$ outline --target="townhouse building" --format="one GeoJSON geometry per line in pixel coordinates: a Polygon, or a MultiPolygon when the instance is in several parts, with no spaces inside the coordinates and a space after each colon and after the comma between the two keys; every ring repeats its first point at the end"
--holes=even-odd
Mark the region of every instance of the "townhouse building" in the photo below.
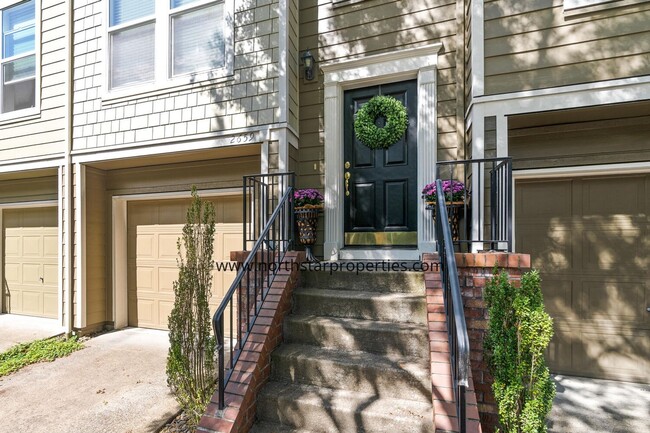
{"type": "MultiPolygon", "coordinates": [[[[533,266],[542,272],[547,308],[555,319],[556,335],[547,357],[554,371],[606,378],[647,381],[650,376],[649,252],[650,232],[650,2],[639,0],[494,0],[364,0],[74,0],[0,0],[2,32],[0,139],[0,214],[2,229],[2,312],[55,318],[63,329],[87,332],[104,327],[140,326],[164,329],[172,303],[178,239],[192,184],[215,205],[217,218],[216,261],[227,260],[230,251],[242,249],[242,177],[249,174],[295,171],[298,185],[323,190],[326,201],[314,252],[325,260],[416,260],[435,249],[433,222],[419,191],[434,178],[437,161],[509,157],[513,158],[514,251],[532,254],[533,266]],[[359,107],[376,95],[390,95],[404,103],[410,120],[405,136],[386,151],[371,150],[354,139],[353,118],[359,107]],[[316,61],[308,74],[305,60],[316,61]]],[[[467,216],[478,234],[484,229],[487,204],[477,200],[467,216]]],[[[215,306],[229,286],[233,273],[215,274],[215,306]]]]}

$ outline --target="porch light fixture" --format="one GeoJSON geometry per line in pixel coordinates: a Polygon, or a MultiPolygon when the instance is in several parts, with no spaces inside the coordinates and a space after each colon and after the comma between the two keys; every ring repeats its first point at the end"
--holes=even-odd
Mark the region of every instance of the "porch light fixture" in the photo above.
{"type": "Polygon", "coordinates": [[[314,66],[315,60],[309,49],[303,53],[301,59],[303,62],[305,77],[306,80],[310,81],[314,79],[314,66]]]}

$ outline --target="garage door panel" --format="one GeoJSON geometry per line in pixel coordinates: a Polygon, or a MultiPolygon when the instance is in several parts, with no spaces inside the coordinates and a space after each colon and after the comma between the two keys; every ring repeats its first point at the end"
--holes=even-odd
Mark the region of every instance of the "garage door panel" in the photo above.
{"type": "Polygon", "coordinates": [[[49,258],[58,259],[58,250],[59,242],[58,235],[45,235],[43,238],[43,256],[49,258]]]}
{"type": "Polygon", "coordinates": [[[57,285],[58,277],[58,268],[59,270],[58,264],[43,264],[43,280],[44,284],[53,288],[57,285]]]}
{"type": "Polygon", "coordinates": [[[158,284],[159,292],[167,294],[174,295],[173,284],[178,279],[179,271],[177,267],[158,267],[158,284]]]}
{"type": "Polygon", "coordinates": [[[141,293],[153,293],[157,291],[155,287],[154,275],[155,269],[154,267],[147,267],[139,265],[136,271],[137,291],[141,293]]]}
{"type": "Polygon", "coordinates": [[[136,242],[136,252],[138,259],[147,258],[155,258],[154,253],[156,249],[155,244],[155,235],[151,234],[142,234],[139,227],[136,242]]]}
{"type": "Polygon", "coordinates": [[[10,287],[21,283],[21,275],[20,268],[21,268],[20,264],[14,263],[5,263],[4,273],[5,281],[10,287]]]}
{"type": "Polygon", "coordinates": [[[28,284],[35,285],[40,283],[41,274],[41,270],[42,266],[40,264],[24,263],[21,270],[22,278],[22,284],[28,284]]]}
{"type": "Polygon", "coordinates": [[[567,218],[572,215],[572,208],[571,183],[567,181],[554,181],[550,182],[532,182],[527,185],[526,194],[517,196],[518,213],[516,214],[526,218],[564,217],[567,218]]]}
{"type": "Polygon", "coordinates": [[[600,280],[584,281],[582,287],[582,295],[584,308],[582,317],[587,320],[606,321],[610,323],[623,324],[628,323],[633,325],[642,321],[646,313],[645,308],[645,290],[643,282],[624,282],[618,281],[604,282],[600,280]]]}
{"type": "Polygon", "coordinates": [[[157,323],[154,319],[157,315],[155,310],[156,304],[153,299],[137,299],[137,322],[139,326],[147,325],[152,326],[157,325],[157,323]]]}
{"type": "Polygon", "coordinates": [[[41,292],[26,290],[22,290],[22,314],[38,315],[43,314],[43,295],[41,292]]]}
{"type": "Polygon", "coordinates": [[[647,337],[633,332],[613,332],[603,331],[595,332],[584,329],[580,334],[580,338],[575,340],[572,347],[573,353],[573,359],[577,361],[574,366],[575,370],[591,373],[596,376],[606,376],[626,380],[642,380],[648,373],[646,365],[648,356],[647,337]]]}
{"type": "Polygon", "coordinates": [[[6,258],[13,258],[21,256],[20,242],[21,244],[20,237],[21,236],[13,235],[13,233],[16,233],[16,230],[6,229],[5,232],[4,253],[6,258]]]}
{"type": "Polygon", "coordinates": [[[625,177],[589,178],[585,178],[581,180],[583,193],[582,208],[582,213],[585,217],[596,216],[627,215],[632,215],[645,214],[644,176],[631,177],[627,176],[625,177]]]}
{"type": "Polygon", "coordinates": [[[177,244],[180,233],[182,233],[182,227],[180,231],[176,231],[176,233],[170,234],[163,234],[159,235],[158,240],[158,250],[157,259],[165,259],[173,261],[175,263],[176,259],[178,256],[178,251],[177,244]]]}
{"type": "Polygon", "coordinates": [[[565,280],[546,278],[542,281],[542,287],[545,304],[547,312],[554,318],[561,318],[571,320],[577,320],[580,314],[579,303],[579,297],[574,293],[573,286],[573,281],[569,280],[565,280]]]}
{"type": "Polygon", "coordinates": [[[22,256],[24,257],[39,258],[43,257],[43,253],[42,236],[26,235],[22,237],[22,256]]]}
{"type": "Polygon", "coordinates": [[[549,369],[553,371],[562,371],[567,365],[572,366],[572,356],[571,349],[574,336],[570,329],[564,329],[556,322],[554,325],[554,334],[546,351],[546,357],[549,369]]]}
{"type": "Polygon", "coordinates": [[[573,261],[573,252],[571,239],[573,234],[570,229],[556,226],[552,228],[547,224],[542,225],[522,225],[518,227],[517,250],[524,251],[531,255],[533,267],[541,271],[550,270],[554,272],[565,271],[571,269],[573,261]]]}
{"type": "MultiPolygon", "coordinates": [[[[644,263],[636,261],[636,257],[641,258],[645,255],[642,250],[642,245],[639,241],[643,230],[639,228],[633,229],[612,228],[612,226],[617,226],[616,222],[609,221],[605,223],[599,228],[592,228],[583,230],[582,235],[582,265],[585,271],[613,271],[623,267],[636,266],[644,263]]],[[[643,266],[635,272],[643,271],[646,266],[643,266]]]]}
{"type": "Polygon", "coordinates": [[[58,297],[57,293],[43,293],[43,314],[48,317],[57,317],[58,301],[58,297]]]}
{"type": "Polygon", "coordinates": [[[168,329],[168,320],[170,315],[173,308],[173,302],[167,301],[160,301],[158,304],[158,314],[157,323],[161,329],[168,329]]]}

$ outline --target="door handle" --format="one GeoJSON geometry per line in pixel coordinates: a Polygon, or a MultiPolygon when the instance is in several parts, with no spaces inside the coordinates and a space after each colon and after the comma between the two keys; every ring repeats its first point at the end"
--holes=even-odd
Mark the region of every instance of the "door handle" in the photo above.
{"type": "Polygon", "coordinates": [[[42,277],[38,278],[40,279],[41,283],[44,283],[44,278],[42,277]]]}
{"type": "Polygon", "coordinates": [[[345,193],[346,197],[348,197],[350,196],[349,187],[349,181],[351,177],[351,176],[350,172],[345,172],[344,179],[345,177],[345,193]]]}

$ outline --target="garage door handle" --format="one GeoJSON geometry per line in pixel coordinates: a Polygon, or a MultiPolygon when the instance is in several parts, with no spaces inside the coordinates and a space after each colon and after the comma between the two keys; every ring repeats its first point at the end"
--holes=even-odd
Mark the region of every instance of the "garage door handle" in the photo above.
{"type": "Polygon", "coordinates": [[[650,307],[647,307],[646,310],[648,312],[650,312],[650,307]]]}
{"type": "Polygon", "coordinates": [[[40,278],[41,283],[44,283],[44,279],[45,278],[41,277],[40,278]]]}

